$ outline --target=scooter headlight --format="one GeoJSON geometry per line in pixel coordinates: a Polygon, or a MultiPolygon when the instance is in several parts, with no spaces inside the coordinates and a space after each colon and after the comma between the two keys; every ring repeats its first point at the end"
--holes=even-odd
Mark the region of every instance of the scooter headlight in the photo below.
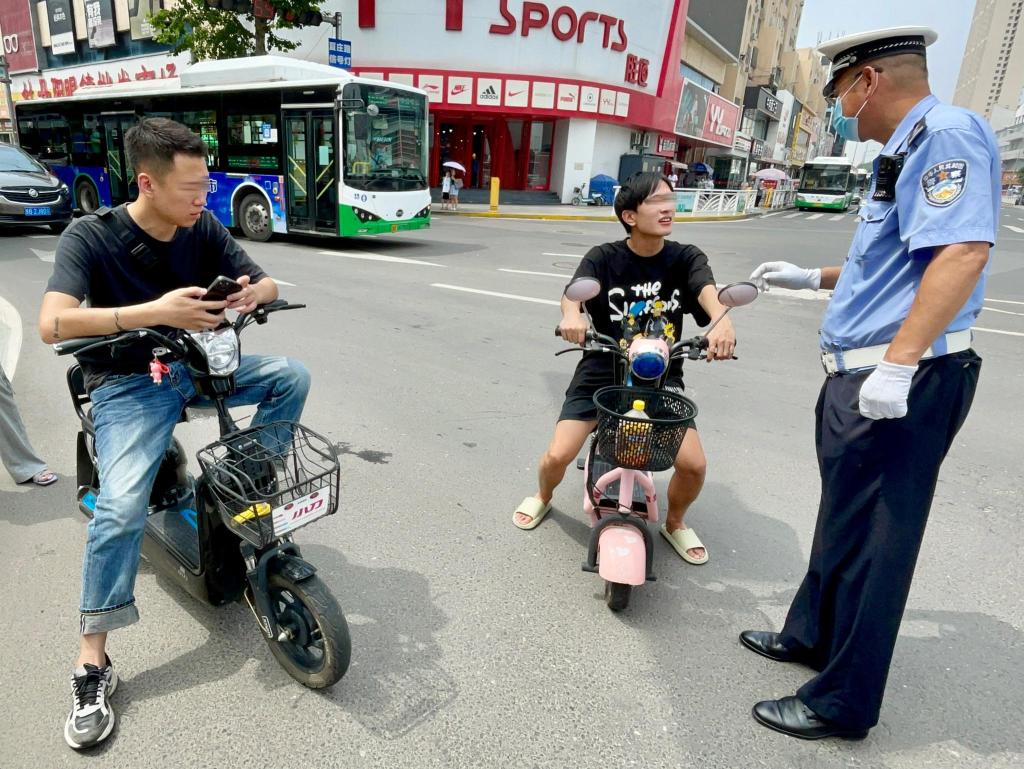
{"type": "Polygon", "coordinates": [[[639,378],[649,380],[656,379],[662,376],[665,371],[667,366],[667,362],[663,356],[658,352],[653,350],[639,353],[631,360],[631,368],[633,375],[639,378]]]}
{"type": "Polygon", "coordinates": [[[192,337],[203,350],[207,359],[210,374],[214,376],[226,376],[236,371],[240,363],[240,348],[238,335],[231,326],[216,330],[207,330],[191,334],[192,337]]]}

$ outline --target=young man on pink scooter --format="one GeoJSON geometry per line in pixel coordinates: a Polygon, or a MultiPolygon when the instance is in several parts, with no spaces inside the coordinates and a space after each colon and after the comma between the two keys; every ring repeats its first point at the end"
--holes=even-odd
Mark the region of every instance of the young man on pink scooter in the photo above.
{"type": "MultiPolygon", "coordinates": [[[[654,172],[631,176],[614,201],[615,212],[629,235],[625,240],[600,245],[587,252],[573,278],[594,277],[601,283],[602,293],[585,304],[595,331],[620,340],[623,335],[623,320],[633,313],[637,326],[643,329],[659,310],[666,320],[680,330],[686,313],[701,327],[723,314],[726,308],[718,301],[716,283],[705,254],[695,246],[665,240],[672,233],[677,201],[668,178],[654,172]]],[[[569,386],[553,437],[539,464],[537,493],[524,499],[514,513],[513,524],[526,531],[536,528],[550,510],[553,492],[597,425],[597,410],[592,398],[598,389],[615,384],[613,365],[606,354],[585,353],[569,386]]],[[[660,533],[686,562],[700,566],[709,560],[708,551],[693,529],[683,523],[687,511],[700,493],[706,473],[706,458],[696,430],[688,429],[679,450],[669,486],[667,520],[660,533]]],[[[565,341],[583,345],[589,324],[581,305],[562,296],[560,331],[565,341]]],[[[731,359],[736,343],[734,329],[726,316],[708,335],[707,361],[731,359]]],[[[681,364],[672,368],[670,390],[683,391],[681,364]]]]}

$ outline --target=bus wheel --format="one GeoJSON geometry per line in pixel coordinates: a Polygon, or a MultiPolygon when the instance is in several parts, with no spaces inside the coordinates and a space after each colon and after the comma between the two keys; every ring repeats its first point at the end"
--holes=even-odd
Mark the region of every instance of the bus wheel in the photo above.
{"type": "Polygon", "coordinates": [[[244,198],[239,207],[238,223],[243,232],[248,239],[261,242],[268,241],[272,234],[270,207],[265,197],[257,193],[253,193],[244,198]]]}
{"type": "Polygon", "coordinates": [[[98,192],[94,184],[89,179],[82,179],[75,184],[75,199],[79,208],[83,214],[91,214],[100,208],[101,203],[98,192]]]}

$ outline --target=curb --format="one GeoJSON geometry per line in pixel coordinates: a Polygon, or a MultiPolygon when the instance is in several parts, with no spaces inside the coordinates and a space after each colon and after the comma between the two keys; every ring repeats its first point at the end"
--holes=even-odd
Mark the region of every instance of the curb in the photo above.
{"type": "Polygon", "coordinates": [[[23,328],[20,315],[14,306],[0,295],[0,362],[8,379],[13,382],[22,345],[23,328]]]}
{"type": "MultiPolygon", "coordinates": [[[[544,221],[585,221],[611,223],[618,223],[618,219],[612,216],[553,214],[499,213],[489,212],[432,212],[431,216],[443,216],[500,219],[510,219],[544,221]]],[[[737,221],[756,218],[756,215],[748,214],[736,214],[738,215],[714,216],[684,216],[675,218],[676,223],[693,222],[722,222],[737,221]]]]}

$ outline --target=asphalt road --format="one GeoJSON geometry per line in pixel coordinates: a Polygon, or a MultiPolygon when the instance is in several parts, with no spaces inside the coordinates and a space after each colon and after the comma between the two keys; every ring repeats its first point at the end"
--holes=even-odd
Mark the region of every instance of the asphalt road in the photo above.
{"type": "MultiPolygon", "coordinates": [[[[812,408],[823,377],[814,350],[824,301],[774,293],[735,313],[740,361],[691,367],[687,375],[710,465],[707,485],[688,518],[710,548],[710,564],[686,566],[657,539],[657,581],[637,590],[629,611],[613,616],[602,602],[599,579],[579,571],[588,532],[581,511],[581,477],[572,470],[556,494],[556,509],[535,532],[520,532],[509,521],[515,504],[534,489],[536,460],[546,443],[573,365],[552,335],[560,289],[588,246],[622,235],[614,225],[439,218],[430,232],[346,243],[290,240],[248,245],[255,258],[310,308],[249,331],[247,351],[285,352],[309,364],[315,382],[304,420],[342,447],[343,492],[340,513],[301,531],[296,538],[344,607],[353,628],[353,665],[348,675],[329,692],[307,692],[275,664],[246,608],[201,606],[143,565],[135,588],[143,621],[113,636],[109,648],[123,682],[113,700],[120,721],[113,739],[87,757],[70,752],[61,737],[76,639],[79,576],[86,521],[74,510],[74,421],[63,378],[66,363],[37,341],[33,326],[56,240],[30,231],[0,233],[0,294],[20,312],[26,329],[14,384],[35,445],[64,477],[47,490],[16,487],[0,473],[0,560],[5,578],[2,653],[10,679],[0,737],[2,767],[137,766],[238,767],[782,767],[993,768],[1023,765],[1024,631],[1020,420],[1024,372],[1024,209],[1007,209],[975,346],[986,360],[974,410],[945,465],[893,666],[881,723],[864,742],[803,743],[771,733],[750,720],[753,702],[794,692],[809,672],[744,652],[735,638],[743,628],[778,628],[806,565],[818,495],[812,408]]],[[[676,238],[705,248],[720,282],[742,279],[763,259],[783,258],[809,265],[839,264],[855,227],[854,217],[783,215],[737,223],[677,225],[676,238]]],[[[193,449],[213,437],[216,426],[208,420],[183,426],[183,438],[193,449]]]]}

